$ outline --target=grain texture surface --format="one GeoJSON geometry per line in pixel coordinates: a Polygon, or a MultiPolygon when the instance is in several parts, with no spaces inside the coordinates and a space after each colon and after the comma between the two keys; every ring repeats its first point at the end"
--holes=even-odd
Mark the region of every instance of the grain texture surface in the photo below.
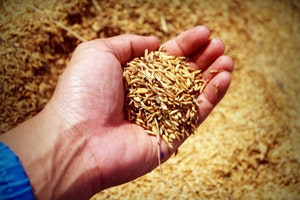
{"type": "MultiPolygon", "coordinates": [[[[226,43],[226,53],[233,57],[235,64],[232,84],[227,95],[192,137],[181,146],[177,156],[173,157],[162,166],[165,178],[182,191],[188,199],[300,199],[300,80],[300,2],[296,0],[281,1],[277,0],[261,1],[216,0],[202,1],[191,0],[181,1],[104,1],[30,0],[26,1],[6,0],[0,2],[0,57],[1,61],[0,74],[0,132],[4,132],[40,111],[51,96],[59,76],[64,69],[76,45],[83,41],[95,38],[112,36],[127,33],[158,36],[163,42],[196,25],[205,25],[212,30],[212,37],[219,37],[226,43]]],[[[103,191],[93,197],[93,199],[185,199],[160,179],[159,169],[131,182],[103,191]]]]}

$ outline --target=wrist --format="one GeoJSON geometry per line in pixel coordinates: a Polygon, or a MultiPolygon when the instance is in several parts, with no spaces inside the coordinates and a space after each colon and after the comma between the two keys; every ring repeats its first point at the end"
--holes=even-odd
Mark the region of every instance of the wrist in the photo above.
{"type": "Polygon", "coordinates": [[[47,191],[50,187],[49,182],[52,176],[53,156],[51,150],[54,148],[56,148],[54,143],[56,135],[53,133],[55,126],[50,125],[47,121],[46,116],[42,111],[40,113],[10,130],[5,134],[1,135],[0,140],[10,147],[14,153],[18,156],[27,175],[28,176],[35,195],[38,200],[39,196],[42,192],[47,199],[49,191],[47,191]]]}
{"type": "Polygon", "coordinates": [[[0,140],[10,147],[19,158],[28,176],[35,195],[37,199],[61,199],[68,196],[67,191],[72,190],[77,187],[75,182],[82,179],[82,175],[86,169],[82,169],[78,167],[84,166],[79,159],[85,156],[79,156],[82,152],[86,143],[84,137],[78,139],[72,130],[59,116],[46,106],[44,110],[32,118],[26,121],[15,128],[0,136],[0,140]]]}

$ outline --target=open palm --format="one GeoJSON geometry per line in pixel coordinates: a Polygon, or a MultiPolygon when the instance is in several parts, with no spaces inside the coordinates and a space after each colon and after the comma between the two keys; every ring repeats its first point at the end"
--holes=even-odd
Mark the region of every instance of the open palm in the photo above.
{"type": "MultiPolygon", "coordinates": [[[[67,68],[60,80],[53,96],[48,106],[58,115],[62,123],[69,125],[69,137],[73,137],[72,141],[84,141],[78,154],[85,165],[84,169],[88,175],[81,184],[90,185],[91,193],[132,180],[152,170],[158,165],[157,154],[157,141],[155,137],[147,135],[143,128],[125,120],[124,107],[124,91],[122,73],[122,65],[134,57],[143,55],[145,49],[156,50],[159,46],[159,42],[156,38],[133,35],[123,35],[112,38],[95,40],[84,43],[77,47],[67,68]]],[[[209,39],[210,33],[208,29],[202,26],[198,26],[185,32],[164,44],[164,49],[169,53],[175,55],[182,55],[190,58],[191,65],[204,71],[204,78],[210,81],[203,93],[198,98],[202,100],[198,110],[201,123],[208,115],[225,94],[230,84],[233,65],[232,58],[222,55],[224,51],[224,44],[218,39],[209,39]],[[212,70],[219,70],[216,74],[208,73],[212,70]],[[214,91],[218,86],[218,93],[214,91]]],[[[166,145],[162,142],[161,147],[164,154],[163,162],[171,156],[166,145]]],[[[174,151],[183,141],[174,142],[174,151]]]]}

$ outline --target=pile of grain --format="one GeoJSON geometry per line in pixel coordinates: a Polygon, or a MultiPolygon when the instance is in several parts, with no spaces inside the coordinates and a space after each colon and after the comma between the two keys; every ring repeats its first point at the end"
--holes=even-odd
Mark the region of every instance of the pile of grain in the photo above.
{"type": "Polygon", "coordinates": [[[189,66],[188,59],[184,57],[173,56],[162,51],[162,47],[157,51],[153,51],[149,53],[146,48],[144,57],[138,57],[127,63],[123,71],[125,90],[125,110],[128,120],[142,126],[148,134],[160,136],[168,145],[171,150],[173,148],[172,143],[175,140],[180,140],[186,138],[196,130],[196,124],[198,120],[197,109],[199,103],[197,98],[205,87],[206,83],[202,78],[201,70],[197,70],[189,66]]]}
{"type": "MultiPolygon", "coordinates": [[[[1,61],[0,74],[0,106],[1,132],[5,131],[38,112],[50,98],[58,78],[66,65],[75,46],[81,41],[99,37],[108,37],[125,33],[132,33],[158,36],[163,42],[191,27],[201,24],[208,26],[212,31],[212,36],[222,38],[227,46],[226,52],[236,61],[232,84],[226,96],[193,136],[180,147],[179,155],[173,157],[163,165],[165,178],[170,181],[190,199],[299,199],[300,191],[300,124],[300,109],[298,105],[300,100],[299,68],[300,54],[300,3],[295,0],[281,1],[277,0],[265,1],[234,1],[230,0],[198,1],[194,0],[180,1],[116,1],[59,1],[55,0],[45,1],[38,0],[20,1],[1,1],[0,10],[0,57],[1,61]]],[[[161,180],[159,171],[154,171],[132,182],[103,191],[93,198],[97,199],[179,199],[179,195],[161,180]]]]}

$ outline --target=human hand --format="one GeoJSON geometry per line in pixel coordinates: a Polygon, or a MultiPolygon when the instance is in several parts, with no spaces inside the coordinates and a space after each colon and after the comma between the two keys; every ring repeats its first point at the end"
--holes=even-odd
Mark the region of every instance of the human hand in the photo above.
{"type": "MultiPolygon", "coordinates": [[[[126,120],[124,112],[124,91],[122,73],[122,65],[134,57],[143,55],[145,49],[156,50],[159,46],[159,42],[156,38],[131,35],[124,35],[106,39],[100,39],[83,43],[76,48],[68,66],[61,78],[51,99],[42,112],[29,122],[22,125],[12,130],[12,132],[25,132],[30,131],[30,136],[23,140],[34,140],[38,143],[30,142],[10,142],[12,147],[20,157],[33,186],[37,197],[64,199],[84,199],[106,188],[127,182],[145,174],[158,166],[157,151],[157,141],[155,137],[146,134],[143,128],[126,120]],[[29,162],[34,161],[35,156],[28,160],[29,152],[19,150],[31,144],[34,152],[38,154],[39,161],[35,161],[35,165],[29,162]],[[37,166],[43,166],[43,173],[37,173],[37,166]]],[[[231,72],[233,68],[233,62],[230,57],[222,55],[224,51],[224,44],[218,39],[209,40],[210,32],[206,27],[198,26],[187,31],[164,44],[164,50],[171,54],[190,57],[191,66],[204,71],[204,79],[211,80],[199,98],[201,102],[198,109],[200,123],[204,120],[225,94],[231,81],[231,72]],[[210,70],[219,70],[218,74],[210,74],[210,70]],[[214,92],[217,85],[218,93],[214,92]]],[[[161,149],[164,155],[162,162],[168,159],[173,152],[170,152],[166,144],[162,142],[161,149]]],[[[182,143],[184,139],[173,143],[175,151],[182,143]]]]}

